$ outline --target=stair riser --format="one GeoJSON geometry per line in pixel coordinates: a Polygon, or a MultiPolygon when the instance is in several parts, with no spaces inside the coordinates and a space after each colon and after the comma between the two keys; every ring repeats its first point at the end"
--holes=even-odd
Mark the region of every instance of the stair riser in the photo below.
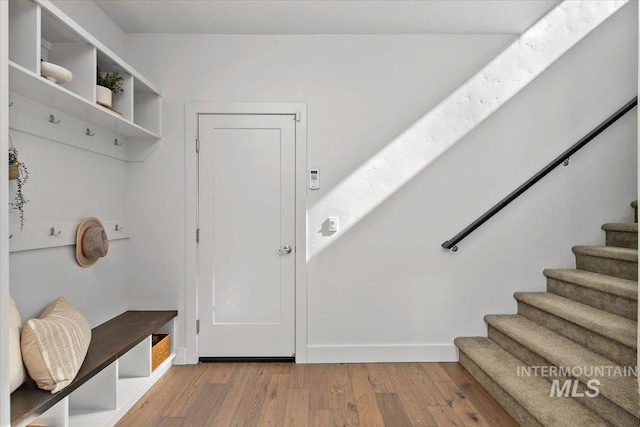
{"type": "Polygon", "coordinates": [[[468,370],[471,374],[497,402],[522,426],[527,427],[545,427],[541,423],[536,420],[531,414],[506,392],[492,379],[469,357],[461,350],[459,354],[459,363],[468,370]]]}
{"type": "Polygon", "coordinates": [[[637,301],[610,294],[559,280],[551,278],[547,278],[547,288],[548,292],[573,300],[592,307],[634,320],[637,320],[637,301]]]}
{"type": "Polygon", "coordinates": [[[638,280],[638,266],[637,262],[631,262],[614,259],[597,257],[579,254],[576,257],[576,265],[578,269],[604,274],[630,280],[638,280]]]}
{"type": "MultiPolygon", "coordinates": [[[[585,397],[578,397],[574,398],[614,426],[621,427],[638,427],[639,423],[639,419],[601,394],[593,398],[585,397]]],[[[488,337],[518,359],[522,361],[524,366],[553,366],[554,364],[550,362],[543,357],[527,348],[489,324],[488,331],[488,337]]],[[[544,377],[551,383],[555,378],[563,382],[570,377],[544,377]]],[[[578,391],[584,393],[590,390],[581,382],[578,391]]]]}
{"type": "Polygon", "coordinates": [[[606,245],[608,246],[629,248],[638,249],[638,233],[631,232],[613,231],[606,231],[606,245]]]}
{"type": "Polygon", "coordinates": [[[636,359],[636,350],[625,345],[612,340],[590,330],[532,306],[518,300],[518,314],[519,314],[558,334],[570,339],[580,345],[608,359],[625,366],[635,366],[637,362],[636,359]]]}

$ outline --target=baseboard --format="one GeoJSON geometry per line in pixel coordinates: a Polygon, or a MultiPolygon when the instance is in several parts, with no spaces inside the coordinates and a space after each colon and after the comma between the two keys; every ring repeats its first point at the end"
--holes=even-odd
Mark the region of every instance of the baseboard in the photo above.
{"type": "Polygon", "coordinates": [[[175,358],[173,362],[174,365],[185,365],[186,363],[186,348],[184,347],[175,347],[174,352],[175,350],[175,358]]]}
{"type": "Polygon", "coordinates": [[[433,345],[362,345],[358,346],[326,345],[308,345],[307,350],[307,363],[355,363],[410,362],[458,362],[457,350],[454,344],[435,344],[433,345]]]}

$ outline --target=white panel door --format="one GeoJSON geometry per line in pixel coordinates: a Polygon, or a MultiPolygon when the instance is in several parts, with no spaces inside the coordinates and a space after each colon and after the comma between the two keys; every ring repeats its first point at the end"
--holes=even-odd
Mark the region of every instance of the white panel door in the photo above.
{"type": "Polygon", "coordinates": [[[199,159],[199,191],[198,221],[200,239],[198,249],[198,306],[200,329],[198,341],[200,357],[291,357],[295,350],[295,133],[295,121],[293,115],[200,115],[198,125],[200,146],[199,159]]]}

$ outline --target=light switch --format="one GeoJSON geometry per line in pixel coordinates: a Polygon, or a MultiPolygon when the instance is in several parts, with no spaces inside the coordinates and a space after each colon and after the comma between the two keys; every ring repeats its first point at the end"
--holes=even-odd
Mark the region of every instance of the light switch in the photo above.
{"type": "Polygon", "coordinates": [[[336,217],[329,217],[328,220],[329,220],[328,224],[328,228],[329,232],[337,232],[338,230],[338,218],[336,217]]]}

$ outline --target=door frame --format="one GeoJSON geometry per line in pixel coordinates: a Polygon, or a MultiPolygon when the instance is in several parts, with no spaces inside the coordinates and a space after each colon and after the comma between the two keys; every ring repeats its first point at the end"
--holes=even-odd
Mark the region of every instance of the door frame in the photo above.
{"type": "Polygon", "coordinates": [[[295,243],[295,357],[296,363],[307,363],[307,243],[306,180],[307,170],[307,105],[303,103],[223,103],[202,101],[185,103],[185,260],[185,364],[198,364],[198,337],[196,331],[196,322],[198,318],[198,273],[196,236],[198,207],[198,159],[196,151],[196,144],[199,123],[198,119],[199,115],[222,114],[290,115],[295,116],[295,243]]]}

